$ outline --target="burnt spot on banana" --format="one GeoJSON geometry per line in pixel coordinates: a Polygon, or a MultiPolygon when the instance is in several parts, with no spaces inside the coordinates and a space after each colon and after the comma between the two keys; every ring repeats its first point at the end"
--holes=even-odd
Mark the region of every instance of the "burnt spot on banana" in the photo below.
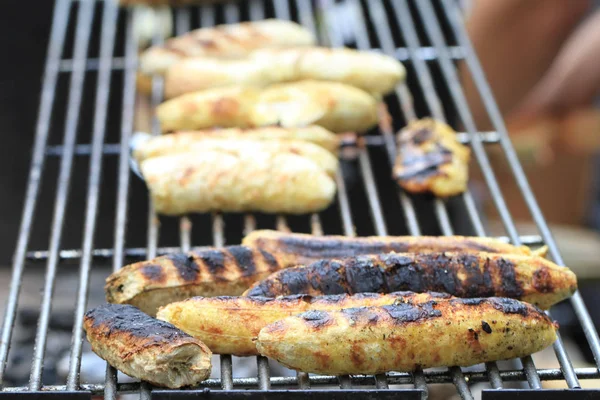
{"type": "Polygon", "coordinates": [[[495,295],[494,285],[489,265],[489,260],[486,260],[483,270],[480,267],[481,258],[476,255],[462,254],[450,259],[449,257],[448,262],[453,270],[458,271],[462,269],[465,275],[462,281],[458,278],[458,274],[454,274],[455,278],[455,282],[459,288],[457,295],[464,297],[486,297],[495,295]]]}
{"type": "Polygon", "coordinates": [[[224,271],[225,267],[225,256],[222,250],[203,250],[195,253],[198,258],[208,267],[209,271],[213,276],[217,276],[224,271]]]}
{"type": "MultiPolygon", "coordinates": [[[[284,253],[300,254],[308,258],[344,258],[358,255],[389,252],[405,252],[409,250],[409,247],[406,243],[394,242],[387,243],[383,242],[358,240],[354,241],[349,239],[342,240],[322,238],[308,238],[296,236],[287,236],[278,239],[279,247],[284,253]]],[[[261,238],[257,240],[258,247],[264,246],[261,238]]]]}
{"type": "Polygon", "coordinates": [[[243,276],[253,276],[256,272],[256,266],[254,260],[254,255],[252,251],[248,247],[244,246],[230,246],[226,249],[233,257],[239,269],[243,272],[243,276]]]}
{"type": "Polygon", "coordinates": [[[356,257],[347,263],[345,270],[346,274],[346,280],[353,293],[368,292],[381,292],[385,293],[389,292],[386,281],[384,271],[374,262],[372,258],[366,257],[356,257]]]}
{"type": "MultiPolygon", "coordinates": [[[[335,294],[333,295],[325,295],[316,297],[308,296],[311,299],[307,302],[313,304],[315,303],[336,304],[342,303],[348,300],[348,296],[345,294],[335,294]]],[[[376,294],[372,294],[370,295],[375,295],[376,297],[376,294]]],[[[366,296],[362,298],[367,298],[366,296]]]]}
{"type": "Polygon", "coordinates": [[[200,270],[198,266],[195,261],[193,256],[181,253],[166,256],[171,263],[177,270],[180,276],[184,282],[193,282],[197,280],[200,270]]]}
{"type": "Polygon", "coordinates": [[[259,250],[264,260],[267,264],[269,267],[269,271],[276,271],[282,268],[280,266],[276,259],[272,254],[267,251],[260,249],[259,250]]]}
{"type": "Polygon", "coordinates": [[[415,262],[412,258],[395,254],[379,255],[379,258],[387,267],[384,272],[385,276],[385,280],[390,291],[410,290],[416,292],[423,292],[432,289],[427,287],[424,272],[419,264],[415,262]]]}
{"type": "Polygon", "coordinates": [[[299,315],[299,317],[303,319],[310,327],[318,329],[326,326],[332,322],[332,319],[328,313],[324,311],[312,310],[306,312],[299,315]]]}
{"type": "MultiPolygon", "coordinates": [[[[512,263],[503,258],[498,258],[493,261],[488,260],[490,266],[493,268],[494,266],[499,270],[498,275],[501,277],[502,287],[501,286],[503,296],[519,298],[524,294],[523,289],[517,279],[515,269],[515,264],[512,263]]],[[[486,262],[486,266],[488,265],[486,262]]]]}
{"type": "Polygon", "coordinates": [[[493,333],[492,332],[492,329],[490,325],[485,321],[481,321],[482,329],[485,332],[489,334],[493,333]]]}
{"type": "Polygon", "coordinates": [[[385,306],[381,307],[387,312],[394,322],[401,325],[406,323],[420,321],[437,318],[442,316],[442,312],[433,308],[437,303],[433,301],[429,302],[417,305],[408,303],[403,303],[385,306]]]}
{"type": "MultiPolygon", "coordinates": [[[[305,275],[308,279],[308,283],[313,289],[318,290],[325,294],[342,294],[347,293],[345,274],[346,269],[343,264],[335,260],[322,260],[314,263],[307,267],[284,271],[282,275],[305,275]],[[305,268],[307,268],[307,274],[304,273],[305,268]]],[[[294,287],[290,293],[302,293],[302,289],[294,287]]],[[[281,282],[285,285],[291,288],[293,287],[285,283],[287,282],[281,282]]]]}
{"type": "Polygon", "coordinates": [[[450,150],[438,143],[435,143],[432,150],[426,151],[411,143],[401,143],[400,148],[401,167],[396,172],[396,178],[402,181],[407,180],[424,180],[433,176],[442,175],[441,167],[452,162],[453,155],[450,150]]]}
{"type": "Polygon", "coordinates": [[[375,312],[371,310],[367,307],[356,307],[352,308],[347,308],[341,310],[342,315],[347,319],[350,325],[355,325],[353,324],[359,323],[363,325],[375,325],[379,320],[379,315],[375,312]]]}
{"type": "Polygon", "coordinates": [[[137,308],[131,305],[115,304],[104,304],[89,311],[85,314],[86,330],[94,330],[96,334],[100,333],[107,337],[126,334],[139,339],[147,339],[155,343],[169,343],[177,339],[191,337],[174,326],[166,322],[158,320],[147,315],[137,308]]]}
{"type": "Polygon", "coordinates": [[[269,280],[258,283],[258,285],[253,287],[248,291],[246,295],[250,297],[274,297],[278,295],[274,294],[280,290],[274,287],[274,283],[269,280]]]}
{"type": "MultiPolygon", "coordinates": [[[[294,270],[286,270],[288,271],[283,271],[279,277],[279,282],[273,280],[273,285],[279,283],[283,289],[283,293],[297,294],[306,293],[311,285],[309,281],[309,277],[305,274],[299,273],[294,270]]],[[[270,280],[263,282],[269,284],[270,280]]],[[[270,293],[266,289],[265,292],[270,293]]]]}
{"type": "MultiPolygon", "coordinates": [[[[141,272],[144,277],[150,281],[155,282],[163,282],[166,278],[166,276],[161,265],[155,264],[148,264],[141,267],[141,272]]],[[[120,285],[121,289],[117,288],[118,291],[122,291],[122,285],[120,285]]]]}
{"type": "Polygon", "coordinates": [[[549,269],[546,267],[542,267],[538,269],[533,273],[533,285],[536,290],[542,293],[549,293],[553,291],[554,287],[552,284],[552,278],[549,269]]]}
{"type": "Polygon", "coordinates": [[[468,306],[476,306],[480,305],[486,301],[486,299],[484,298],[467,298],[465,299],[457,299],[453,300],[453,302],[462,304],[468,306]]]}
{"type": "Polygon", "coordinates": [[[507,314],[517,314],[526,317],[529,315],[531,308],[524,303],[514,299],[499,297],[488,298],[487,301],[491,306],[500,311],[507,314]]]}

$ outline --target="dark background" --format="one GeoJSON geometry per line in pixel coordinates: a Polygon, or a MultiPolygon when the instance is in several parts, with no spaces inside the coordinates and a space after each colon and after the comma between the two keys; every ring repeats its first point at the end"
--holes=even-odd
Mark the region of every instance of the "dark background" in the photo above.
{"type": "Polygon", "coordinates": [[[33,139],[46,50],[53,6],[53,1],[24,2],[17,0],[4,0],[2,10],[2,22],[0,26],[0,46],[5,54],[0,65],[0,211],[1,217],[0,240],[0,265],[6,265],[12,256],[21,215],[33,139]]]}

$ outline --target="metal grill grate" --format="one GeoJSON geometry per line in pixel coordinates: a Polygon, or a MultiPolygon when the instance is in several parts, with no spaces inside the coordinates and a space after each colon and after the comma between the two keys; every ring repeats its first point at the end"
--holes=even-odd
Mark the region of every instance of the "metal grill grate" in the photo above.
{"type": "MultiPolygon", "coordinates": [[[[119,10],[113,0],[56,0],[29,178],[0,343],[0,380],[2,384],[9,353],[24,269],[27,262],[46,262],[46,271],[30,377],[28,387],[2,387],[5,392],[88,390],[114,400],[117,394],[138,391],[142,399],[149,399],[152,388],[144,383],[118,383],[115,369],[107,367],[105,383],[81,383],[82,319],[87,305],[92,263],[111,258],[114,271],[132,258],[150,258],[163,253],[195,248],[195,237],[207,237],[207,216],[191,216],[178,219],[179,245],[158,237],[163,227],[173,223],[173,219],[158,219],[148,204],[146,247],[127,247],[127,222],[132,212],[128,145],[136,113],[135,85],[137,54],[133,10],[119,10]],[[43,385],[42,376],[57,268],[69,259],[79,261],[79,286],[77,292],[67,385],[43,385]],[[73,167],[81,157],[89,157],[82,248],[62,248],[62,239],[73,180],[73,167]],[[34,225],[34,214],[39,201],[44,165],[56,159],[60,160],[48,250],[30,250],[30,235],[34,225]],[[117,183],[113,247],[95,248],[101,188],[114,179],[117,183]],[[58,119],[55,91],[61,79],[69,78],[65,120],[59,145],[50,144],[53,121],[58,119]],[[119,143],[105,143],[110,103],[121,102],[119,143]],[[77,138],[83,134],[80,117],[87,110],[93,114],[90,142],[78,143],[77,138]],[[83,103],[84,86],[92,73],[95,78],[95,103],[83,103]],[[100,21],[99,49],[91,51],[94,21],[100,21]],[[102,177],[107,161],[116,163],[116,174],[102,177]],[[118,94],[110,91],[115,81],[120,82],[118,94]],[[72,54],[68,55],[69,39],[74,40],[72,54]]],[[[338,203],[328,211],[302,219],[246,215],[232,217],[215,213],[211,217],[212,244],[221,247],[226,241],[225,222],[242,227],[232,242],[263,223],[284,231],[297,226],[316,235],[341,233],[350,236],[367,233],[383,234],[407,232],[413,235],[430,233],[487,235],[486,229],[470,191],[452,201],[414,199],[399,190],[393,195],[394,183],[387,177],[395,156],[394,130],[406,122],[427,114],[444,121],[455,114],[466,129],[459,137],[470,145],[507,233],[506,239],[516,244],[548,244],[552,258],[559,264],[564,264],[516,157],[500,115],[462,25],[460,11],[454,0],[408,2],[404,0],[343,1],[275,0],[249,0],[241,6],[231,4],[177,9],[174,13],[176,35],[196,27],[273,17],[296,20],[315,32],[323,43],[333,46],[352,45],[359,49],[377,48],[404,61],[409,70],[408,84],[400,85],[382,108],[379,130],[367,137],[366,146],[359,148],[356,160],[344,160],[337,176],[338,203]],[[520,236],[500,190],[484,145],[501,146],[541,236],[520,236]],[[475,126],[453,63],[464,58],[481,95],[496,131],[480,133],[475,126]],[[433,228],[422,225],[424,214],[434,215],[437,225],[433,228]],[[452,210],[458,207],[464,212],[460,229],[452,210]],[[369,209],[369,219],[362,216],[363,206],[369,209]],[[387,118],[388,112],[395,117],[391,123],[387,118]],[[374,173],[383,166],[383,174],[374,173]]],[[[221,378],[205,381],[205,386],[226,389],[245,387],[266,390],[273,386],[307,389],[323,385],[338,385],[342,388],[369,386],[384,389],[397,384],[409,384],[426,391],[431,383],[453,383],[463,399],[472,398],[468,382],[488,382],[494,388],[501,388],[506,382],[521,381],[538,390],[543,380],[565,380],[570,388],[578,388],[580,379],[599,378],[598,368],[574,368],[560,339],[553,345],[561,369],[536,369],[531,357],[522,358],[511,370],[501,370],[496,363],[487,363],[484,369],[464,371],[456,367],[447,370],[350,377],[309,376],[300,372],[294,377],[271,376],[267,358],[257,357],[257,377],[233,378],[232,356],[220,356],[221,378]]],[[[570,299],[596,362],[600,366],[600,341],[579,293],[570,299]]],[[[161,102],[162,79],[154,78],[151,103],[155,105],[161,102]]],[[[159,134],[157,120],[152,123],[154,134],[159,134]]],[[[157,35],[152,43],[160,43],[162,38],[157,35]]]]}

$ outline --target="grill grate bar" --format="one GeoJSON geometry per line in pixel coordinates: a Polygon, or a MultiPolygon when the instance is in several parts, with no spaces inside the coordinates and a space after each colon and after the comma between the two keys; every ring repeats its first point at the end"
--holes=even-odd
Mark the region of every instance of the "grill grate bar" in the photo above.
{"type": "Polygon", "coordinates": [[[111,57],[113,52],[116,32],[116,20],[118,13],[117,3],[112,2],[105,2],[102,18],[102,26],[100,56],[101,62],[97,84],[94,125],[93,126],[92,151],[89,170],[89,176],[82,255],[80,267],[79,286],[77,296],[72,337],[72,342],[67,380],[67,390],[76,390],[79,385],[79,374],[81,363],[83,315],[86,310],[93,245],[98,209],[102,168],[102,146],[106,132],[105,125],[107,118],[108,105],[111,77],[111,57]]]}
{"type": "MultiPolygon", "coordinates": [[[[157,253],[158,243],[160,231],[160,224],[155,212],[154,205],[152,200],[149,196],[148,202],[147,233],[147,257],[150,259],[156,257],[157,253]]],[[[157,76],[152,76],[152,83],[151,102],[153,110],[161,103],[163,99],[164,81],[163,77],[157,76]]],[[[149,400],[151,397],[152,385],[146,382],[141,382],[140,387],[140,400],[149,400]]],[[[156,117],[152,115],[152,135],[156,136],[161,134],[160,124],[156,117]]],[[[152,40],[152,45],[159,45],[163,43],[164,39],[161,35],[160,30],[157,30],[152,40]]],[[[158,15],[162,11],[158,7],[155,11],[158,15]]]]}
{"type": "MultiPolygon", "coordinates": [[[[363,143],[367,146],[372,147],[385,146],[386,142],[384,138],[379,136],[366,136],[361,138],[361,144],[363,143]]],[[[495,132],[478,132],[481,141],[485,144],[498,144],[500,141],[499,135],[495,132]]],[[[120,154],[120,143],[108,143],[102,145],[102,153],[105,155],[116,155],[120,154]]],[[[74,153],[76,156],[91,155],[92,149],[92,144],[78,144],[75,146],[74,153]]],[[[64,150],[64,145],[52,145],[46,147],[46,156],[61,156],[64,150]]],[[[457,132],[457,137],[460,142],[464,144],[470,144],[469,134],[465,132],[457,132]]],[[[350,145],[357,145],[359,144],[350,142],[350,145]]]]}
{"type": "Polygon", "coordinates": [[[49,254],[37,330],[36,334],[29,386],[31,390],[39,390],[42,384],[41,380],[52,299],[58,261],[58,255],[63,228],[68,197],[73,160],[73,151],[77,134],[77,127],[85,77],[84,61],[87,55],[92,20],[94,13],[94,3],[87,2],[80,4],[79,12],[77,18],[76,35],[74,57],[77,61],[77,66],[71,76],[64,139],[65,151],[61,159],[54,207],[49,249],[49,254]]]}
{"type": "MultiPolygon", "coordinates": [[[[437,384],[452,383],[452,377],[445,371],[430,371],[423,374],[426,384],[437,384]]],[[[499,373],[504,382],[518,382],[526,379],[525,373],[521,369],[517,370],[504,370],[499,373]]],[[[539,369],[538,373],[542,381],[559,381],[564,379],[562,371],[558,369],[539,369]]],[[[389,383],[394,385],[411,384],[413,379],[410,373],[404,373],[390,372],[388,376],[389,383]]],[[[470,383],[480,383],[489,381],[487,371],[466,371],[462,374],[470,383]]],[[[582,380],[600,379],[600,373],[597,368],[575,368],[576,375],[582,380]]],[[[270,382],[273,387],[290,386],[297,384],[297,377],[271,377],[270,382]]],[[[310,378],[311,382],[317,385],[330,385],[338,382],[338,377],[334,376],[318,375],[310,378]]],[[[118,392],[123,394],[139,392],[140,382],[135,383],[121,383],[117,385],[118,392]]],[[[97,394],[106,393],[106,388],[104,384],[82,384],[80,389],[97,394]]],[[[234,378],[234,385],[240,387],[257,387],[257,378],[234,378]]],[[[371,376],[358,375],[353,377],[353,382],[357,387],[364,386],[371,386],[373,381],[371,376]]],[[[45,385],[43,391],[48,392],[65,391],[67,385],[45,385]]],[[[30,391],[28,386],[6,388],[0,393],[17,393],[30,391]]],[[[214,388],[220,387],[221,383],[220,379],[210,379],[203,382],[203,387],[214,388]]]]}
{"type": "MultiPolygon", "coordinates": [[[[129,159],[129,142],[133,126],[135,102],[135,85],[137,62],[137,50],[134,38],[134,25],[133,10],[128,10],[126,14],[125,59],[126,66],[124,75],[123,106],[121,125],[121,135],[118,172],[118,183],[116,205],[114,240],[114,249],[111,269],[115,272],[120,269],[123,263],[125,252],[125,241],[126,237],[129,183],[130,174],[129,159]]],[[[113,400],[117,398],[117,371],[107,363],[106,370],[104,399],[113,400]]]]}
{"type": "MultiPolygon", "coordinates": [[[[416,57],[427,61],[436,60],[438,56],[434,48],[426,46],[417,49],[416,57]]],[[[69,73],[73,71],[73,59],[64,59],[60,61],[59,67],[59,71],[63,73],[69,73]]],[[[125,58],[121,57],[112,57],[112,70],[122,70],[127,68],[125,58]]],[[[401,61],[405,61],[409,60],[408,49],[401,47],[397,47],[394,52],[395,58],[401,61]]],[[[86,61],[85,71],[93,71],[98,69],[100,65],[100,59],[96,58],[91,58],[86,61]]],[[[449,47],[448,49],[453,60],[457,60],[464,59],[464,55],[459,47],[449,47]]],[[[307,17],[300,15],[300,21],[307,17]]],[[[260,15],[261,10],[259,7],[259,13],[250,15],[260,15]]],[[[372,51],[379,51],[376,49],[372,49],[372,51]]],[[[179,11],[185,9],[177,9],[179,11]]],[[[263,19],[261,18],[253,18],[256,19],[263,19]]]]}
{"type": "Polygon", "coordinates": [[[253,20],[261,20],[265,18],[265,15],[263,7],[260,0],[250,0],[250,19],[253,20]]]}
{"type": "Polygon", "coordinates": [[[212,7],[207,5],[203,5],[199,7],[199,16],[202,28],[203,27],[207,27],[214,26],[216,18],[215,11],[216,10],[212,7]]]}
{"type": "MultiPolygon", "coordinates": [[[[554,239],[539,207],[510,140],[501,115],[497,106],[490,88],[485,79],[483,71],[464,28],[460,24],[460,14],[458,9],[452,7],[449,2],[442,2],[446,16],[458,40],[464,48],[467,55],[466,64],[473,78],[492,123],[500,135],[500,142],[508,162],[526,203],[538,228],[548,247],[552,257],[560,266],[565,264],[554,239]]],[[[597,366],[600,367],[600,340],[592,320],[580,294],[576,292],[570,300],[578,319],[581,324],[593,355],[597,366]]],[[[461,106],[466,107],[466,103],[462,102],[461,106]]]]}
{"type": "Polygon", "coordinates": [[[0,341],[0,388],[3,384],[4,374],[7,362],[21,284],[25,263],[25,257],[29,241],[32,224],[40,187],[44,164],[44,149],[47,142],[58,75],[58,67],[64,44],[68,24],[69,4],[67,0],[56,1],[54,12],[46,62],[35,137],[25,200],[13,262],[11,279],[2,328],[2,333],[0,341]]]}

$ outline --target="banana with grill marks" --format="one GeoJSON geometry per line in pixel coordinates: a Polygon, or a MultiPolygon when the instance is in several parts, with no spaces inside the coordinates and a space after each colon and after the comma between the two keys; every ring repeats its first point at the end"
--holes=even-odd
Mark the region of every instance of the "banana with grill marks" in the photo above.
{"type": "MultiPolygon", "coordinates": [[[[284,234],[272,231],[256,231],[245,237],[243,246],[229,246],[224,248],[166,255],[151,260],[135,263],[124,267],[107,278],[105,289],[107,300],[112,303],[129,303],[154,316],[158,307],[194,296],[209,296],[240,295],[254,283],[266,278],[276,271],[322,259],[353,256],[368,253],[390,252],[400,250],[412,252],[445,251],[477,252],[483,250],[527,255],[530,251],[525,247],[515,247],[493,239],[462,237],[389,237],[347,238],[339,236],[327,236],[321,237],[299,234],[284,234]]],[[[278,295],[304,293],[286,289],[284,293],[274,293],[263,284],[259,284],[253,294],[270,297],[278,295]]],[[[280,279],[278,274],[270,279],[280,279]]],[[[570,280],[573,274],[567,274],[570,280]]]]}
{"type": "Polygon", "coordinates": [[[217,139],[234,141],[243,140],[259,140],[268,141],[272,140],[283,141],[300,141],[314,143],[336,155],[340,144],[340,138],[336,135],[319,126],[307,126],[309,127],[295,128],[267,127],[255,129],[241,129],[237,128],[225,129],[210,129],[199,131],[182,131],[167,135],[157,136],[151,138],[134,150],[135,159],[141,160],[170,153],[187,151],[194,148],[199,149],[204,141],[217,139]]]}
{"type": "Polygon", "coordinates": [[[296,370],[312,373],[337,375],[348,374],[374,374],[392,371],[412,371],[418,368],[449,366],[468,366],[485,362],[526,356],[546,348],[556,340],[556,327],[546,315],[534,306],[516,300],[503,298],[461,299],[437,300],[421,304],[404,303],[386,306],[354,308],[335,311],[309,311],[296,316],[291,316],[267,326],[260,331],[256,344],[260,353],[296,370]]]}
{"type": "Polygon", "coordinates": [[[277,155],[286,154],[296,155],[311,161],[329,175],[334,176],[337,171],[338,165],[337,157],[325,149],[313,143],[295,140],[258,140],[241,138],[235,141],[228,139],[209,139],[205,138],[197,141],[188,142],[186,147],[179,145],[163,146],[158,150],[157,145],[174,143],[162,138],[168,138],[173,135],[154,137],[143,143],[134,154],[139,162],[147,159],[148,153],[145,147],[150,146],[155,156],[160,156],[195,153],[199,158],[203,152],[215,151],[238,157],[242,157],[247,154],[253,155],[264,152],[277,155]],[[154,140],[159,142],[153,145],[154,140]]]}
{"type": "MultiPolygon", "coordinates": [[[[288,145],[288,152],[279,152],[265,145],[251,147],[256,151],[245,152],[240,148],[233,152],[212,150],[203,150],[199,152],[165,155],[147,159],[141,162],[140,168],[151,195],[156,212],[168,215],[179,215],[189,213],[214,211],[233,212],[256,211],[271,213],[300,214],[324,210],[333,200],[336,190],[335,181],[330,175],[338,161],[332,154],[317,146],[312,145],[312,156],[318,156],[321,163],[327,164],[327,170],[310,159],[294,153],[288,145]]],[[[306,149],[310,143],[300,143],[305,146],[294,146],[306,149]]],[[[236,148],[235,144],[226,146],[236,148]]]]}
{"type": "Polygon", "coordinates": [[[448,294],[434,293],[419,294],[411,292],[398,292],[389,294],[364,293],[353,295],[330,295],[314,297],[305,295],[286,296],[275,298],[251,297],[197,297],[173,303],[159,309],[157,318],[168,322],[205,343],[215,354],[232,354],[238,356],[258,355],[254,341],[261,329],[269,324],[286,317],[310,310],[336,310],[346,308],[404,303],[419,304],[433,300],[450,298],[448,294]]]}
{"type": "Polygon", "coordinates": [[[360,256],[337,260],[322,260],[305,267],[301,266],[279,271],[252,286],[244,295],[272,297],[284,295],[299,294],[317,295],[347,293],[374,292],[383,293],[404,290],[419,292],[432,291],[444,292],[455,296],[468,298],[500,296],[523,300],[545,309],[571,296],[577,288],[576,276],[569,268],[559,266],[543,258],[522,255],[481,253],[469,254],[448,252],[423,254],[407,253],[396,253],[360,256]]]}
{"type": "Polygon", "coordinates": [[[391,91],[405,77],[405,70],[401,63],[391,56],[375,53],[344,48],[304,47],[290,48],[268,48],[255,51],[248,57],[241,60],[229,60],[201,57],[189,58],[173,64],[165,73],[165,97],[170,98],[190,92],[231,85],[262,86],[279,83],[311,79],[344,83],[359,88],[375,95],[382,95],[391,91]]]}
{"type": "Polygon", "coordinates": [[[270,230],[257,230],[244,237],[242,244],[250,247],[254,247],[289,259],[288,265],[307,264],[322,259],[343,258],[366,254],[375,254],[395,252],[401,253],[405,252],[416,253],[439,252],[445,251],[454,252],[482,252],[506,254],[535,255],[544,256],[546,251],[546,246],[533,252],[527,246],[514,246],[493,238],[456,236],[439,237],[429,236],[375,236],[369,237],[317,236],[295,233],[286,233],[270,230]]]}
{"type": "Polygon", "coordinates": [[[446,197],[460,194],[466,190],[468,179],[468,165],[470,158],[470,149],[460,143],[451,127],[444,123],[430,118],[426,118],[411,123],[398,133],[398,156],[395,162],[394,175],[401,187],[410,192],[415,193],[430,192],[440,197],[446,197]]]}
{"type": "Polygon", "coordinates": [[[282,20],[269,19],[261,21],[240,23],[236,24],[221,25],[211,28],[201,28],[167,40],[163,45],[150,47],[140,55],[140,71],[144,74],[162,74],[172,65],[182,59],[189,57],[212,57],[228,59],[243,58],[255,50],[261,48],[311,45],[315,43],[315,38],[308,30],[293,22],[282,20]]]}
{"type": "Polygon", "coordinates": [[[195,296],[239,295],[253,283],[282,268],[282,260],[277,256],[264,251],[243,246],[230,246],[222,248],[198,251],[185,254],[181,253],[162,256],[152,260],[135,263],[124,267],[107,278],[105,288],[108,303],[131,304],[150,315],[155,315],[158,307],[195,296]]]}
{"type": "Polygon", "coordinates": [[[278,125],[287,128],[318,125],[333,132],[363,132],[376,125],[378,120],[377,99],[363,90],[341,83],[309,80],[276,84],[265,88],[241,86],[230,86],[189,93],[168,100],[157,107],[156,112],[163,132],[200,129],[216,127],[233,127],[246,128],[278,125]]]}
{"type": "Polygon", "coordinates": [[[131,305],[106,304],[95,308],[86,313],[84,319],[84,328],[93,351],[114,367],[131,376],[151,383],[155,385],[176,388],[184,386],[196,385],[209,377],[211,370],[211,352],[202,342],[181,331],[170,324],[150,317],[131,305]]]}

